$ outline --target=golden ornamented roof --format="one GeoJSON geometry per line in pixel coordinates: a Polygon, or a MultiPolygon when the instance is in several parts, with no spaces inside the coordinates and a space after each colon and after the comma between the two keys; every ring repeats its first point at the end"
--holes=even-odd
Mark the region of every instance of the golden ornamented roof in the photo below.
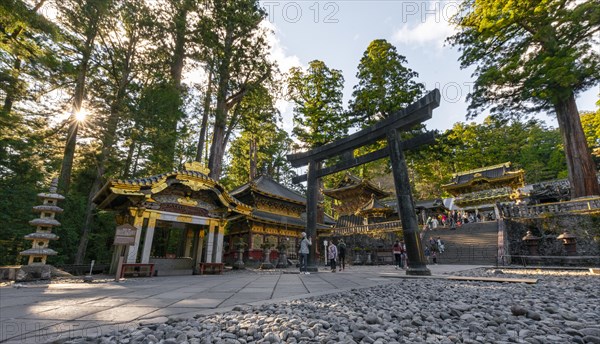
{"type": "Polygon", "coordinates": [[[164,190],[173,184],[181,184],[187,186],[193,191],[208,190],[212,191],[223,205],[230,210],[244,214],[250,214],[252,208],[236,199],[229,194],[220,183],[209,177],[204,173],[199,171],[209,171],[196,163],[187,163],[184,170],[171,172],[143,178],[124,180],[118,179],[108,181],[94,197],[93,201],[101,209],[111,209],[126,202],[130,198],[136,198],[140,200],[152,200],[152,195],[156,194],[164,190]]]}

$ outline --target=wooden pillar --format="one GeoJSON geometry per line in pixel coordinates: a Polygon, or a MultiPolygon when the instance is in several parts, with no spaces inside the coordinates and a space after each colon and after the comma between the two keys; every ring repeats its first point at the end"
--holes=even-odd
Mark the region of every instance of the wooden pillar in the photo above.
{"type": "Polygon", "coordinates": [[[320,164],[316,161],[312,160],[308,163],[307,180],[307,201],[306,205],[307,219],[307,226],[306,231],[307,235],[312,241],[312,246],[311,244],[307,264],[307,270],[311,272],[318,272],[316,256],[317,240],[316,236],[317,232],[316,230],[317,222],[317,208],[319,187],[318,183],[317,174],[318,167],[320,164]]]}
{"type": "Polygon", "coordinates": [[[138,253],[141,234],[146,213],[145,211],[140,214],[136,211],[136,213],[133,226],[137,228],[136,234],[135,241],[134,245],[128,247],[126,262],[129,263],[137,263],[137,257],[138,253]]]}
{"type": "Polygon", "coordinates": [[[194,243],[195,237],[195,231],[188,228],[186,228],[185,233],[185,247],[183,256],[186,257],[193,257],[192,253],[195,246],[192,246],[196,243],[194,243]]]}
{"type": "Polygon", "coordinates": [[[213,262],[217,263],[221,263],[222,262],[223,252],[223,244],[224,234],[225,228],[224,221],[219,221],[218,226],[218,230],[216,234],[216,238],[215,252],[213,262]]]}
{"type": "Polygon", "coordinates": [[[426,262],[419,234],[417,217],[415,212],[408,171],[400,140],[396,129],[388,131],[387,136],[388,145],[395,186],[398,205],[398,209],[402,225],[404,237],[408,258],[408,264],[407,275],[431,275],[431,271],[426,266],[426,262]]]}
{"type": "Polygon", "coordinates": [[[201,256],[202,258],[201,251],[202,243],[200,240],[200,232],[203,231],[201,228],[193,229],[192,248],[193,273],[194,274],[199,274],[199,263],[201,263],[201,256]]]}
{"type": "Polygon", "coordinates": [[[215,232],[216,223],[215,222],[211,220],[209,224],[208,236],[206,242],[206,247],[205,262],[208,263],[212,263],[213,261],[213,251],[215,232]]]}
{"type": "Polygon", "coordinates": [[[148,222],[143,248],[141,260],[141,263],[146,264],[149,262],[152,244],[155,230],[157,213],[150,213],[150,216],[148,222]]]}

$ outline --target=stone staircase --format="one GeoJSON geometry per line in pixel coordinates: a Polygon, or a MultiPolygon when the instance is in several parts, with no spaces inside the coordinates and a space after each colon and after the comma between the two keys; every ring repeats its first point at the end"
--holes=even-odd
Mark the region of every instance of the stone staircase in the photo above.
{"type": "MultiPolygon", "coordinates": [[[[444,243],[445,249],[444,253],[438,255],[438,264],[461,264],[490,265],[496,263],[497,251],[497,223],[495,222],[471,223],[463,225],[455,230],[450,230],[446,228],[427,231],[423,238],[423,245],[429,245],[428,241],[430,237],[437,238],[439,236],[444,243]]],[[[431,259],[429,263],[434,263],[431,259]]]]}

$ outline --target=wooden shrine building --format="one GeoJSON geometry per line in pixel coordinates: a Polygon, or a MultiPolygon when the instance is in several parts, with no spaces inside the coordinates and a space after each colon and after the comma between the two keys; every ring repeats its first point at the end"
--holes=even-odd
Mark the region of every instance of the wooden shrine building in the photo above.
{"type": "Polygon", "coordinates": [[[506,163],[495,165],[454,174],[450,183],[442,186],[442,189],[446,191],[455,197],[454,204],[463,209],[469,210],[490,209],[498,202],[510,202],[515,196],[518,189],[524,186],[524,170],[512,170],[510,161],[506,163]]]}
{"type": "Polygon", "coordinates": [[[209,171],[198,163],[188,163],[183,170],[166,173],[145,178],[126,180],[112,180],[106,183],[96,195],[93,200],[100,210],[115,211],[118,225],[127,224],[136,228],[134,244],[126,248],[125,262],[129,264],[152,264],[156,275],[198,273],[199,263],[221,263],[223,254],[223,241],[225,228],[230,218],[242,215],[250,215],[253,209],[234,198],[216,181],[207,176],[209,171]]]}
{"type": "Polygon", "coordinates": [[[390,193],[386,192],[365,179],[361,179],[347,172],[344,177],[335,188],[323,190],[323,194],[334,199],[333,209],[337,217],[336,228],[347,228],[384,222],[395,210],[383,204],[380,199],[389,197],[390,193]]]}
{"type": "MultiPolygon", "coordinates": [[[[250,182],[243,185],[232,191],[230,195],[253,208],[251,213],[236,217],[231,219],[228,228],[228,233],[226,239],[228,250],[226,254],[226,260],[232,263],[237,252],[235,245],[240,239],[248,245],[245,251],[245,261],[251,264],[260,262],[263,258],[263,248],[268,246],[272,250],[271,255],[274,260],[278,256],[277,248],[283,245],[288,258],[296,258],[301,234],[306,231],[306,198],[298,193],[282,185],[265,175],[261,175],[250,182]]],[[[333,219],[321,212],[317,226],[319,233],[330,230],[334,223],[333,219]]]]}

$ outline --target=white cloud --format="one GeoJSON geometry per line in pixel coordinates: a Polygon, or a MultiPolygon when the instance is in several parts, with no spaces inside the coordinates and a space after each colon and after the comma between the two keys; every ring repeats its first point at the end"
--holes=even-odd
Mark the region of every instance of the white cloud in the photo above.
{"type": "Polygon", "coordinates": [[[270,48],[269,56],[271,57],[271,60],[277,63],[282,73],[286,73],[291,67],[302,67],[299,57],[295,55],[288,55],[286,47],[282,45],[280,40],[277,36],[278,32],[276,25],[272,23],[267,19],[266,19],[261,22],[261,27],[267,31],[267,40],[269,44],[270,48]]]}
{"type": "Polygon", "coordinates": [[[429,3],[424,3],[423,8],[415,7],[413,12],[405,13],[402,18],[405,23],[402,27],[394,32],[392,36],[392,40],[398,43],[405,44],[417,44],[421,46],[434,44],[436,48],[441,49],[444,45],[445,39],[457,32],[449,20],[457,10],[456,4],[452,2],[433,2],[429,3]]]}
{"type": "MultiPolygon", "coordinates": [[[[262,27],[267,30],[267,39],[270,46],[270,50],[269,55],[272,60],[277,63],[281,72],[286,73],[293,67],[300,67],[304,69],[307,67],[300,62],[300,58],[297,56],[288,54],[286,47],[282,45],[280,40],[277,35],[280,34],[276,25],[265,19],[261,24],[262,27]]],[[[293,103],[284,99],[278,99],[276,102],[276,108],[281,112],[283,124],[283,129],[291,134],[293,127],[293,103]]]]}

